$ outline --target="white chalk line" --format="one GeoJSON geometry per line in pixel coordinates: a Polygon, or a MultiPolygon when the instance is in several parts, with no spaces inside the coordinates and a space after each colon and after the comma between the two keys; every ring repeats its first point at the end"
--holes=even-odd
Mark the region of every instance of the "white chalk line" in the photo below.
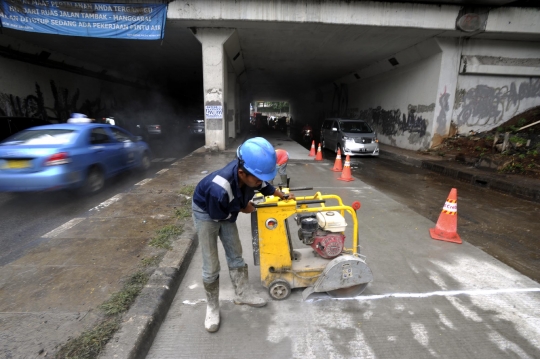
{"type": "MultiPolygon", "coordinates": [[[[345,298],[320,297],[306,300],[306,302],[311,302],[323,300],[359,300],[357,301],[373,300],[389,298],[425,298],[435,296],[479,295],[489,295],[507,293],[540,292],[540,288],[510,288],[506,289],[476,290],[465,290],[443,291],[439,291],[423,293],[391,293],[379,295],[369,295],[345,298]]],[[[188,300],[183,301],[183,304],[188,305],[195,305],[206,302],[206,299],[200,299],[192,301],[188,300]]]]}
{"type": "Polygon", "coordinates": [[[489,295],[505,293],[540,292],[540,288],[508,288],[504,289],[497,289],[475,290],[463,290],[441,291],[422,293],[391,293],[379,295],[371,295],[359,296],[351,298],[333,298],[331,299],[344,300],[373,300],[389,298],[425,298],[435,296],[439,296],[476,295],[489,295]]]}

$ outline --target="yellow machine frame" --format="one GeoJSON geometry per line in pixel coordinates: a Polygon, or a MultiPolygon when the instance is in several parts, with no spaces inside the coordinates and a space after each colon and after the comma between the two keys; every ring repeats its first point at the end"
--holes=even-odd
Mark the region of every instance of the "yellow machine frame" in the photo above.
{"type": "MultiPolygon", "coordinates": [[[[272,295],[272,284],[279,283],[286,286],[283,281],[287,282],[290,288],[299,288],[313,286],[331,260],[314,255],[312,247],[293,249],[287,219],[296,214],[327,211],[339,211],[343,217],[346,211],[352,219],[353,229],[352,248],[344,249],[344,253],[356,256],[358,255],[358,223],[355,210],[350,206],[344,205],[342,199],[336,195],[323,195],[320,191],[311,196],[296,197],[296,200],[283,200],[274,196],[263,197],[261,194],[255,195],[254,200],[257,210],[252,220],[252,232],[255,219],[257,226],[257,230],[253,232],[254,255],[256,264],[260,264],[261,281],[265,288],[269,288],[271,296],[277,299],[284,299],[291,293],[284,294],[284,298],[280,298],[272,295]],[[334,206],[325,206],[326,200],[335,200],[338,204],[334,206]],[[320,204],[316,207],[308,207],[309,204],[320,204]]],[[[283,193],[288,193],[288,188],[282,188],[283,193]]]]}

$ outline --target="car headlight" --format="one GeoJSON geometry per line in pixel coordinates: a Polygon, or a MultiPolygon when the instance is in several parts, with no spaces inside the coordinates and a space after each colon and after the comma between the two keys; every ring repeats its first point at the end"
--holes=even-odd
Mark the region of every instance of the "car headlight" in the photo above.
{"type": "Polygon", "coordinates": [[[345,136],[343,136],[342,139],[343,141],[347,141],[352,140],[352,138],[345,136]]]}

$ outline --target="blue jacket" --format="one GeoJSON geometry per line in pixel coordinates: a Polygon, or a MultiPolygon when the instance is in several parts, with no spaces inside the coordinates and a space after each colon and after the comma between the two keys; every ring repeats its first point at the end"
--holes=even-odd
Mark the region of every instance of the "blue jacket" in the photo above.
{"type": "Polygon", "coordinates": [[[241,209],[245,208],[254,195],[254,191],[258,190],[264,195],[272,195],[275,191],[275,187],[264,181],[259,188],[251,188],[245,185],[240,189],[238,177],[238,160],[236,159],[223,168],[208,175],[199,182],[194,192],[193,199],[193,210],[196,217],[204,220],[207,214],[211,220],[226,220],[230,222],[235,222],[241,209]]]}

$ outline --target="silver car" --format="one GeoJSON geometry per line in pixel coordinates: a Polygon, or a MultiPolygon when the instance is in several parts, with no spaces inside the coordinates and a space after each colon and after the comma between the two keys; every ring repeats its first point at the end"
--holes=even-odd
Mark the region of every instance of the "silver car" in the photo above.
{"type": "Polygon", "coordinates": [[[353,156],[357,155],[372,156],[379,156],[379,148],[377,135],[365,120],[358,120],[334,118],[332,119],[326,119],[323,123],[321,130],[321,147],[337,152],[338,147],[342,155],[348,155],[353,156]]]}

